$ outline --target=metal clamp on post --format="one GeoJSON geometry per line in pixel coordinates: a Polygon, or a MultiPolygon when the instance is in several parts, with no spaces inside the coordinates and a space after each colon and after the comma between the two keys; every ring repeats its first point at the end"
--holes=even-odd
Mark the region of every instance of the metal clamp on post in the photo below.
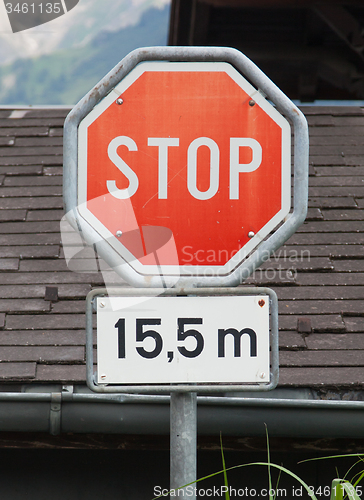
{"type": "Polygon", "coordinates": [[[59,435],[61,432],[61,413],[62,393],[51,393],[50,416],[50,435],[59,435]]]}

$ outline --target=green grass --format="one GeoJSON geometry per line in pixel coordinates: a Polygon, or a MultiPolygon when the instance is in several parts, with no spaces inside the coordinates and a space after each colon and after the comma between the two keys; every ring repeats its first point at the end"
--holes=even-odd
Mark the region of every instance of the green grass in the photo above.
{"type": "MultiPolygon", "coordinates": [[[[222,438],[220,434],[220,447],[222,463],[222,470],[208,475],[195,481],[184,485],[177,489],[178,490],[220,475],[222,475],[225,488],[225,500],[230,500],[229,491],[228,472],[234,470],[249,467],[262,466],[267,467],[269,490],[269,500],[276,500],[276,496],[279,484],[282,478],[282,473],[294,479],[297,483],[303,487],[309,499],[318,500],[311,487],[299,476],[283,466],[271,462],[268,432],[266,428],[267,446],[267,462],[253,462],[245,464],[241,464],[230,467],[226,467],[222,438]],[[275,486],[273,486],[272,473],[272,469],[278,470],[278,477],[275,486]]],[[[340,477],[333,478],[330,487],[330,500],[362,500],[357,492],[357,488],[364,477],[364,470],[355,473],[350,480],[347,479],[357,465],[362,465],[364,461],[364,456],[357,454],[347,454],[316,458],[303,461],[299,463],[317,460],[326,460],[353,457],[358,458],[341,479],[340,477]]],[[[161,496],[152,499],[156,500],[161,496]]]]}

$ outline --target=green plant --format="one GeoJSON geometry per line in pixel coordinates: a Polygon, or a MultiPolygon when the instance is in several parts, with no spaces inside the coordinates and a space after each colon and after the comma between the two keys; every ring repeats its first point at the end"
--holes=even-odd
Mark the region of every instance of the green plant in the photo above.
{"type": "Polygon", "coordinates": [[[357,473],[349,480],[346,479],[349,474],[354,468],[355,466],[364,462],[364,458],[358,454],[346,454],[344,455],[335,455],[310,459],[302,461],[301,463],[311,461],[334,459],[343,458],[354,457],[358,459],[347,471],[342,479],[338,478],[333,479],[331,486],[331,492],[330,500],[342,500],[346,498],[350,500],[360,500],[357,490],[360,482],[364,477],[364,471],[362,470],[357,473]]]}
{"type": "MultiPolygon", "coordinates": [[[[267,462],[254,462],[245,464],[241,464],[227,468],[226,466],[222,440],[222,436],[220,434],[220,446],[223,469],[192,482],[182,486],[175,491],[173,489],[168,493],[172,496],[177,496],[176,491],[201,482],[219,475],[223,473],[225,500],[230,500],[228,479],[227,472],[245,467],[258,466],[265,466],[268,470],[268,479],[269,489],[267,497],[271,500],[275,500],[282,472],[296,480],[306,491],[309,497],[313,500],[318,500],[311,486],[310,486],[296,474],[281,465],[275,464],[271,462],[268,432],[266,428],[267,448],[267,462]],[[279,471],[278,477],[274,489],[272,483],[272,476],[271,472],[272,468],[279,471]]],[[[309,461],[349,457],[353,457],[360,458],[348,470],[342,479],[338,477],[333,479],[330,488],[330,500],[362,500],[357,492],[358,485],[364,477],[364,470],[359,471],[350,480],[346,479],[355,466],[364,462],[364,458],[357,454],[348,454],[346,455],[341,455],[322,457],[302,461],[300,463],[309,461]]],[[[152,500],[156,500],[164,495],[160,495],[152,500]]]]}

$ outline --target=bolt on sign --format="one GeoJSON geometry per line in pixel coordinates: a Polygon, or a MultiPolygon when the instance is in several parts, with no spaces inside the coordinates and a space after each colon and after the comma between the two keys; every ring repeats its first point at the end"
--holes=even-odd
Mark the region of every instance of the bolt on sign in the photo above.
{"type": "Polygon", "coordinates": [[[212,61],[163,61],[156,53],[156,60],[133,63],[125,73],[90,110],[78,119],[77,151],[76,216],[72,213],[69,220],[78,219],[78,227],[88,225],[84,234],[91,244],[98,243],[103,257],[121,274],[137,276],[145,285],[156,276],[222,280],[236,274],[237,269],[289,214],[291,207],[291,128],[287,119],[230,62],[212,61]]]}

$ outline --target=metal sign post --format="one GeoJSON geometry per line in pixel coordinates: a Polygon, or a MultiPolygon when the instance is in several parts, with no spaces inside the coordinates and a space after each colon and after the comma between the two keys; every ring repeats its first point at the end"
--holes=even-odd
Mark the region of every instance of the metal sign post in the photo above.
{"type": "Polygon", "coordinates": [[[67,220],[98,253],[112,269],[136,289],[91,291],[87,299],[87,384],[95,392],[121,392],[171,395],[171,488],[177,488],[196,480],[196,394],[201,393],[272,390],[278,383],[278,309],[276,294],[270,289],[228,288],[240,284],[296,231],[306,218],[308,194],[308,126],[303,114],[246,56],[234,49],[219,47],[153,47],[134,51],[125,58],[75,106],[66,119],[64,130],[64,197],[67,220]],[[97,311],[98,367],[94,378],[92,326],[93,308],[97,311]],[[229,314],[214,315],[216,308],[203,306],[206,297],[224,302],[220,310],[229,314]],[[291,125],[294,134],[293,205],[291,210],[291,125]],[[242,304],[228,309],[228,302],[243,298],[242,304]],[[136,307],[143,296],[148,300],[148,308],[136,307]],[[156,296],[163,306],[150,305],[156,296]]]}
{"type": "MultiPolygon", "coordinates": [[[[86,345],[87,385],[92,391],[100,393],[125,393],[170,394],[171,435],[170,440],[171,477],[170,486],[172,490],[196,481],[197,393],[208,394],[245,391],[268,391],[275,388],[278,382],[279,367],[278,352],[278,303],[276,293],[268,288],[240,287],[239,288],[163,289],[96,289],[88,293],[86,307],[86,345]],[[98,368],[95,374],[93,364],[93,318],[97,311],[97,326],[98,368]],[[216,304],[209,314],[207,304],[211,301],[219,301],[223,306],[217,312],[220,319],[216,325],[216,304]],[[255,304],[256,311],[262,312],[262,322],[256,319],[257,314],[251,311],[255,304]],[[241,301],[238,308],[234,303],[229,310],[230,301],[241,301]],[[150,380],[159,383],[150,386],[150,380]],[[129,384],[117,385],[126,380],[129,384]]],[[[189,498],[195,499],[194,490],[188,490],[189,498]]]]}
{"type": "MultiPolygon", "coordinates": [[[[195,392],[181,393],[171,393],[170,410],[170,490],[176,490],[184,485],[192,483],[197,480],[197,395],[195,392]]],[[[188,497],[194,500],[196,499],[196,495],[188,491],[188,497]]]]}

